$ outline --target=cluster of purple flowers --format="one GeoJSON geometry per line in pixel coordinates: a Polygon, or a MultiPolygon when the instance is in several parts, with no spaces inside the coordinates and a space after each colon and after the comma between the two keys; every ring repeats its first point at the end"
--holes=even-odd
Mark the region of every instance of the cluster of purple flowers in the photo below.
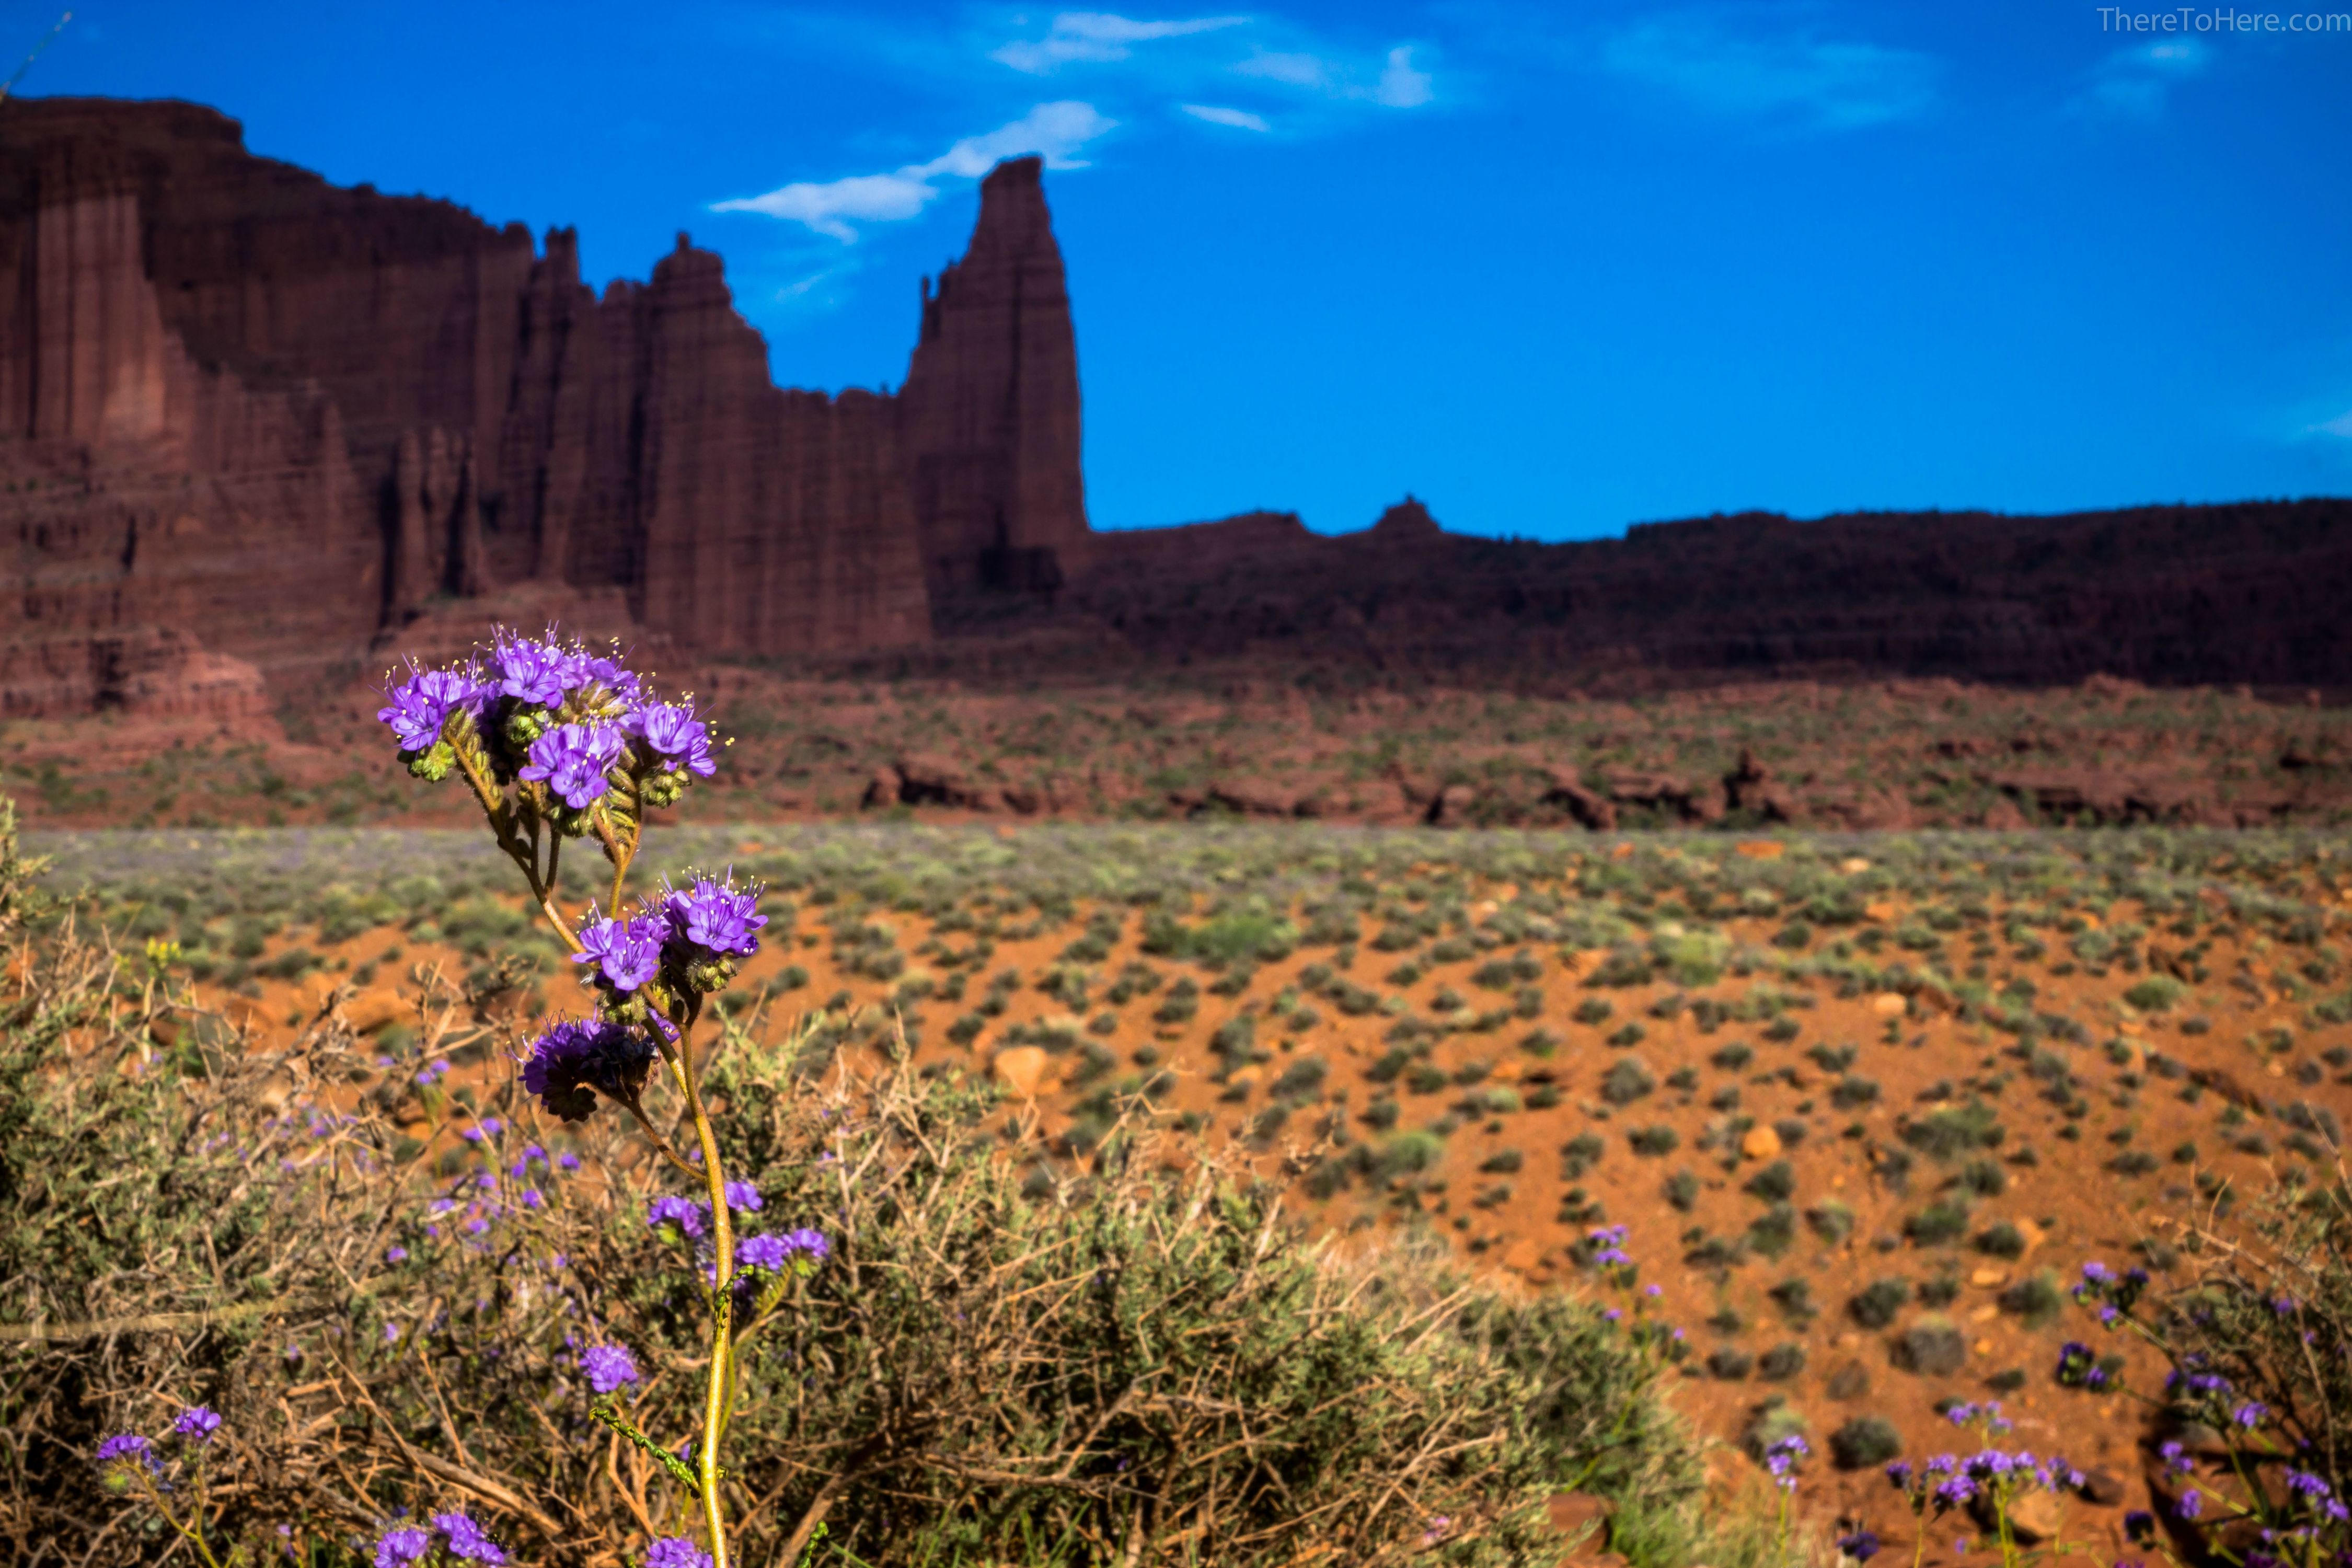
{"type": "Polygon", "coordinates": [[[632,1352],[626,1347],[618,1345],[598,1345],[586,1348],[579,1356],[579,1366],[595,1394],[609,1394],[625,1386],[640,1382],[640,1373],[632,1352]]]}
{"type": "Polygon", "coordinates": [[[658,1233],[665,1226],[672,1227],[681,1238],[693,1239],[702,1237],[709,1227],[709,1208],[706,1205],[676,1195],[665,1194],[653,1200],[647,1210],[647,1225],[658,1233]]]}
{"type": "Polygon", "coordinates": [[[1798,1485],[1795,1470],[1798,1460],[1810,1456],[1810,1447],[1801,1436],[1791,1434],[1770,1444],[1764,1451],[1764,1465],[1775,1486],[1784,1492],[1793,1494],[1798,1485]]]}
{"type": "Polygon", "coordinates": [[[685,1537],[664,1537],[652,1542],[645,1554],[644,1568],[711,1568],[713,1557],[685,1537]]]}
{"type": "MultiPolygon", "coordinates": [[[[508,1562],[507,1554],[464,1512],[445,1512],[431,1516],[432,1531],[441,1535],[449,1557],[457,1561],[477,1562],[497,1568],[508,1562]]],[[[423,1561],[433,1546],[432,1534],[417,1526],[399,1525],[386,1531],[377,1541],[373,1561],[375,1568],[409,1568],[423,1561]]]]}
{"type": "Polygon", "coordinates": [[[562,641],[551,629],[543,640],[501,629],[487,652],[446,668],[420,669],[412,660],[405,679],[388,682],[379,719],[390,728],[413,773],[431,780],[446,777],[462,744],[484,742],[498,774],[541,784],[573,811],[584,811],[608,792],[612,771],[635,753],[631,770],[653,805],[672,804],[690,776],[709,777],[715,771],[709,727],[686,705],[656,700],[637,676],[616,660],[562,641]]]}
{"type": "MultiPolygon", "coordinates": [[[[100,1466],[125,1471],[142,1466],[151,1474],[160,1474],[163,1467],[150,1438],[137,1431],[126,1431],[106,1437],[97,1447],[94,1458],[100,1466]]],[[[171,1434],[190,1447],[200,1448],[208,1445],[222,1425],[221,1415],[205,1405],[198,1405],[184,1408],[172,1424],[171,1434]]]]}
{"type": "Polygon", "coordinates": [[[2148,1285],[2151,1278],[2146,1269],[2135,1267],[2119,1274],[2095,1259],[2083,1265],[2081,1278],[2071,1292],[2078,1302],[2094,1307],[2103,1325],[2112,1328],[2131,1311],[2148,1285]]]}
{"type": "Polygon", "coordinates": [[[2055,1373],[2056,1379],[2062,1386],[2080,1388],[2096,1393],[2107,1391],[2114,1384],[2113,1373],[2103,1364],[2094,1348],[2080,1342],[2069,1341],[2061,1346],[2055,1373]]]}
{"type": "Polygon", "coordinates": [[[666,886],[661,896],[635,915],[606,917],[593,910],[579,932],[583,951],[573,957],[575,963],[594,964],[597,982],[617,994],[633,993],[669,968],[674,977],[698,989],[716,988],[694,984],[698,972],[760,951],[759,931],[768,919],[757,912],[758,887],[737,887],[730,873],[723,879],[698,877],[685,889],[666,886]]]}
{"type": "Polygon", "coordinates": [[[1591,1260],[1595,1266],[1604,1268],[1631,1268],[1635,1260],[1622,1249],[1629,1234],[1628,1227],[1621,1224],[1594,1228],[1588,1233],[1587,1240],[1593,1249],[1591,1260]]]}
{"type": "Polygon", "coordinates": [[[762,1269],[777,1273],[792,1270],[810,1272],[831,1254],[828,1241],[821,1232],[803,1227],[777,1235],[764,1233],[745,1238],[736,1247],[737,1261],[744,1268],[762,1269]]]}

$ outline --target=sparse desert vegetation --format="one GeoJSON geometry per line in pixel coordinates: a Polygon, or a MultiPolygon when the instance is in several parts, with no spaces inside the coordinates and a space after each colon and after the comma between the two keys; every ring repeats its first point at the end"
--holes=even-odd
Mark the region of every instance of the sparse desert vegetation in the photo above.
{"type": "MultiPolygon", "coordinates": [[[[1684,1336],[1638,1383],[1712,1438],[1738,1447],[1760,1423],[1811,1442],[1798,1514],[1821,1531],[1905,1539],[1911,1521],[1863,1455],[1949,1447],[1943,1407],[1987,1401],[2098,1482],[2073,1515],[2118,1553],[2168,1420],[2117,1391],[2158,1389],[2166,1356],[2154,1341],[2105,1334],[2068,1293],[2084,1262],[2147,1268],[2157,1289],[2189,1289],[2213,1245],[2289,1194],[2336,1191],[2342,1117],[2352,1112],[2352,979],[2341,947],[2352,868],[2330,834],[2146,831],[2127,835],[1589,836],[1233,826],[894,824],[671,829],[665,868],[726,866],[765,881],[771,940],[737,984],[743,1060],[836,1097],[845,1125],[884,1126],[872,1095],[955,1098],[1008,1201],[1082,1216],[1142,1173],[1126,1151],[1150,1146],[1321,1238],[1331,1268],[1460,1268],[1517,1312],[1598,1310],[1616,1289],[1588,1236],[1622,1226],[1646,1309],[1684,1336]],[[2102,1391],[2060,1385],[2061,1347],[2091,1340],[2114,1367],[2102,1391]]],[[[253,833],[83,832],[35,835],[52,889],[83,891],[72,931],[120,953],[102,1060],[154,1063],[117,1093],[151,1093],[166,1068],[227,1092],[229,1063],[337,1046],[333,1069],[305,1068],[310,1117],[362,1116],[331,1140],[446,1186],[487,1163],[469,1130],[562,1149],[562,1129],[521,1130],[510,1057],[530,1019],[577,997],[567,966],[459,834],[314,828],[253,833]]],[[[1640,1563],[1691,1547],[1664,1525],[1696,1463],[1662,1415],[1654,1491],[1601,1489],[1618,1550],[1640,1563]]],[[[194,1400],[233,1384],[202,1335],[118,1381],[96,1421],[135,1419],[133,1387],[194,1400]]],[[[161,1300],[63,1296],[10,1320],[200,1310],[213,1286],[199,1275],[161,1300]]],[[[370,1310],[417,1310],[458,1289],[375,1267],[370,1310]]],[[[917,1514],[888,1514],[845,1541],[929,1541],[917,1514]]],[[[42,1264],[16,1276],[40,1292],[57,1277],[42,1264]]]]}

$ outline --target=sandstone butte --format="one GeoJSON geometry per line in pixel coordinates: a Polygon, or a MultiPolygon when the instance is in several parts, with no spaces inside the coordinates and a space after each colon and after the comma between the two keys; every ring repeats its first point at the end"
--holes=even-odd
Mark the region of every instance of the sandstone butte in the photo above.
{"type": "Polygon", "coordinates": [[[909,372],[896,394],[779,389],[761,338],[734,310],[719,258],[680,238],[644,283],[582,284],[573,231],[494,227],[449,202],[347,187],[246,152],[236,121],[192,103],[9,99],[0,112],[0,521],[11,552],[0,595],[0,718],[116,709],[163,715],[252,710],[274,684],[377,676],[393,651],[462,648],[495,618],[623,636],[656,659],[882,660],[899,672],[1024,679],[1255,658],[1521,687],[1902,676],[2056,686],[2103,674],[2137,682],[2352,689],[2352,501],[2324,498],[2051,515],[1853,513],[1805,521],[1759,512],[1638,526],[1619,539],[1556,545],[1450,534],[1411,496],[1364,531],[1326,538],[1285,511],[1152,530],[1092,531],[1080,473],[1080,390],[1066,281],[1034,158],[1005,162],[986,177],[967,254],[924,288],[909,372]]]}
{"type": "Polygon", "coordinates": [[[437,604],[488,597],[715,657],[824,654],[921,643],[931,636],[931,597],[989,584],[1050,589],[1086,541],[1076,353],[1063,272],[1034,158],[1004,162],[986,178],[968,256],[926,289],[907,384],[894,395],[779,390],[761,338],[735,312],[719,258],[680,238],[646,283],[615,282],[599,297],[580,281],[574,233],[493,227],[449,203],[346,188],[247,152],[236,121],[193,104],[58,99],[0,106],[0,478],[12,550],[0,630],[0,714],[234,704],[257,696],[264,677],[361,671],[437,604]]]}

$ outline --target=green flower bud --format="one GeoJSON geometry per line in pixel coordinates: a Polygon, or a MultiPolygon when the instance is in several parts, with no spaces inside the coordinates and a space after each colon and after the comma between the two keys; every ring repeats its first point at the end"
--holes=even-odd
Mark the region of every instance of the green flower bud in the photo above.
{"type": "Polygon", "coordinates": [[[433,746],[423,752],[405,754],[408,769],[414,776],[430,782],[439,782],[446,777],[457,763],[456,752],[447,741],[436,741],[433,746]]]}
{"type": "Polygon", "coordinates": [[[545,733],[550,727],[550,717],[543,709],[520,709],[510,715],[506,722],[505,731],[507,741],[518,750],[524,749],[545,733]]]}
{"type": "Polygon", "coordinates": [[[686,779],[683,772],[658,771],[646,775],[641,786],[643,797],[647,806],[667,807],[675,804],[684,794],[686,779]]]}

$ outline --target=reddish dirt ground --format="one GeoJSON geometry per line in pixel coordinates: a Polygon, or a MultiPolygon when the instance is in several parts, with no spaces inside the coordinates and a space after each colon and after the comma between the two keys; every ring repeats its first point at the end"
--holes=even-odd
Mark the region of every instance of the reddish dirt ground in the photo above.
{"type": "MultiPolygon", "coordinates": [[[[1424,1226],[1451,1239],[1469,1265],[1538,1289],[1595,1287],[1574,1246],[1596,1224],[1615,1223],[1693,1349],[1672,1396],[1704,1432],[1736,1440],[1769,1398],[1794,1406],[1821,1452],[1802,1495],[1818,1521],[1867,1523],[1909,1545],[1877,1468],[1832,1470],[1824,1439],[1853,1415],[1884,1417],[1913,1457],[1964,1445],[1936,1411],[1939,1400],[2003,1398],[2021,1443],[2116,1475],[2126,1497],[2111,1508],[2076,1502],[2068,1534],[2119,1547],[2121,1510],[2144,1505],[2143,1416],[2134,1401],[2061,1390],[2052,1375],[2063,1339],[2128,1352],[2070,1301],[2044,1322],[2011,1289],[2042,1273],[2063,1287],[2086,1259],[2173,1262],[2180,1222],[2200,1219],[2221,1184],[2254,1191],[2295,1153],[2280,1110],[2302,1100],[2352,1120],[2352,1029],[2314,1017],[2294,951],[2221,921],[2189,948],[2128,902],[2069,918],[2075,934],[2134,923],[2147,928],[2146,963],[2077,963],[2062,943],[2011,946],[1999,908],[1966,929],[1936,933],[1906,900],[1875,900],[1844,938],[1875,949],[1882,938],[2000,984],[2031,981],[2034,1013],[2069,1026],[2028,1050],[1932,984],[1906,995],[1727,974],[1704,984],[1605,984],[1607,953],[1495,936],[1524,889],[1493,883],[1466,891],[1467,931],[1419,955],[1306,946],[1221,989],[1210,969],[1142,951],[1143,922],[1127,910],[1079,907],[1075,922],[987,942],[886,910],[806,909],[776,926],[741,984],[774,986],[804,971],[778,1008],[862,1009],[869,1041],[894,1005],[914,1026],[918,1061],[993,1074],[1079,1160],[1107,1089],[1150,1081],[1159,1107],[1222,1140],[1254,1135],[1266,1171],[1350,1170],[1339,1141],[1375,1149],[1434,1123],[1442,1137],[1430,1167],[1385,1184],[1358,1168],[1325,1197],[1296,1186],[1298,1212],[1348,1237],[1424,1226]],[[1907,1149],[1904,1131],[1935,1111],[1981,1101],[1999,1123],[1999,1142],[1948,1160],[1907,1149]],[[1938,1318],[1959,1331],[1962,1366],[1942,1376],[1903,1371],[1892,1352],[1906,1331],[1938,1318]],[[1390,1040],[1399,1009],[1336,1005],[1348,984],[1405,1000],[1411,1017],[1472,1024],[1429,1036],[1402,1073],[1390,1040]],[[1925,1243],[1905,1227],[1967,1175],[1981,1185],[1958,1239],[1925,1243]],[[1856,1321],[1850,1299],[1887,1276],[1908,1279],[1913,1297],[1876,1327],[1856,1321]],[[2176,1006],[2143,1012],[2122,998],[2158,967],[2196,980],[2176,1006]],[[1095,916],[1118,927],[1103,955],[1074,965],[1064,953],[1095,916]],[[876,927],[892,933],[904,967],[877,979],[876,927]],[[1632,1133],[1672,1128],[1672,1152],[1637,1154],[1632,1133]],[[1813,1221],[1832,1203],[1851,1213],[1850,1232],[1828,1236],[1813,1221]],[[1247,1050],[1215,1049],[1221,1029],[1251,1019],[1247,1050]],[[1744,1258],[1708,1259],[1706,1239],[1745,1237],[1744,1258]],[[2032,1069],[2058,1064],[2071,1086],[2053,1094],[2032,1069]],[[1590,1168],[1568,1169],[1584,1135],[1599,1140],[1590,1168]],[[1972,1243],[2006,1221],[2001,1257],[1972,1243]],[[1771,985],[1781,993],[1769,1025],[1753,1004],[1771,985]],[[1911,1155],[1907,1181],[1889,1180],[1889,1153],[1911,1155]],[[1918,1299],[1934,1279],[1952,1291],[1939,1308],[1918,1299]],[[1197,987],[1189,1017],[1168,999],[1197,987]]],[[[373,980],[345,1004],[363,1029],[394,1025],[405,1009],[387,980],[404,966],[457,953],[377,930],[329,950],[373,980]]],[[[331,974],[207,999],[278,1025],[344,982],[331,974]]],[[[1735,920],[1719,928],[1735,942],[1769,942],[1780,921],[1735,920]]],[[[2128,1382],[2152,1387],[2160,1364],[2129,1353],[2128,1382]]],[[[559,1009],[583,1001],[560,976],[544,992],[559,1009]]],[[[1718,1467],[1730,1482],[1748,1466],[1727,1450],[1718,1467]]]]}

